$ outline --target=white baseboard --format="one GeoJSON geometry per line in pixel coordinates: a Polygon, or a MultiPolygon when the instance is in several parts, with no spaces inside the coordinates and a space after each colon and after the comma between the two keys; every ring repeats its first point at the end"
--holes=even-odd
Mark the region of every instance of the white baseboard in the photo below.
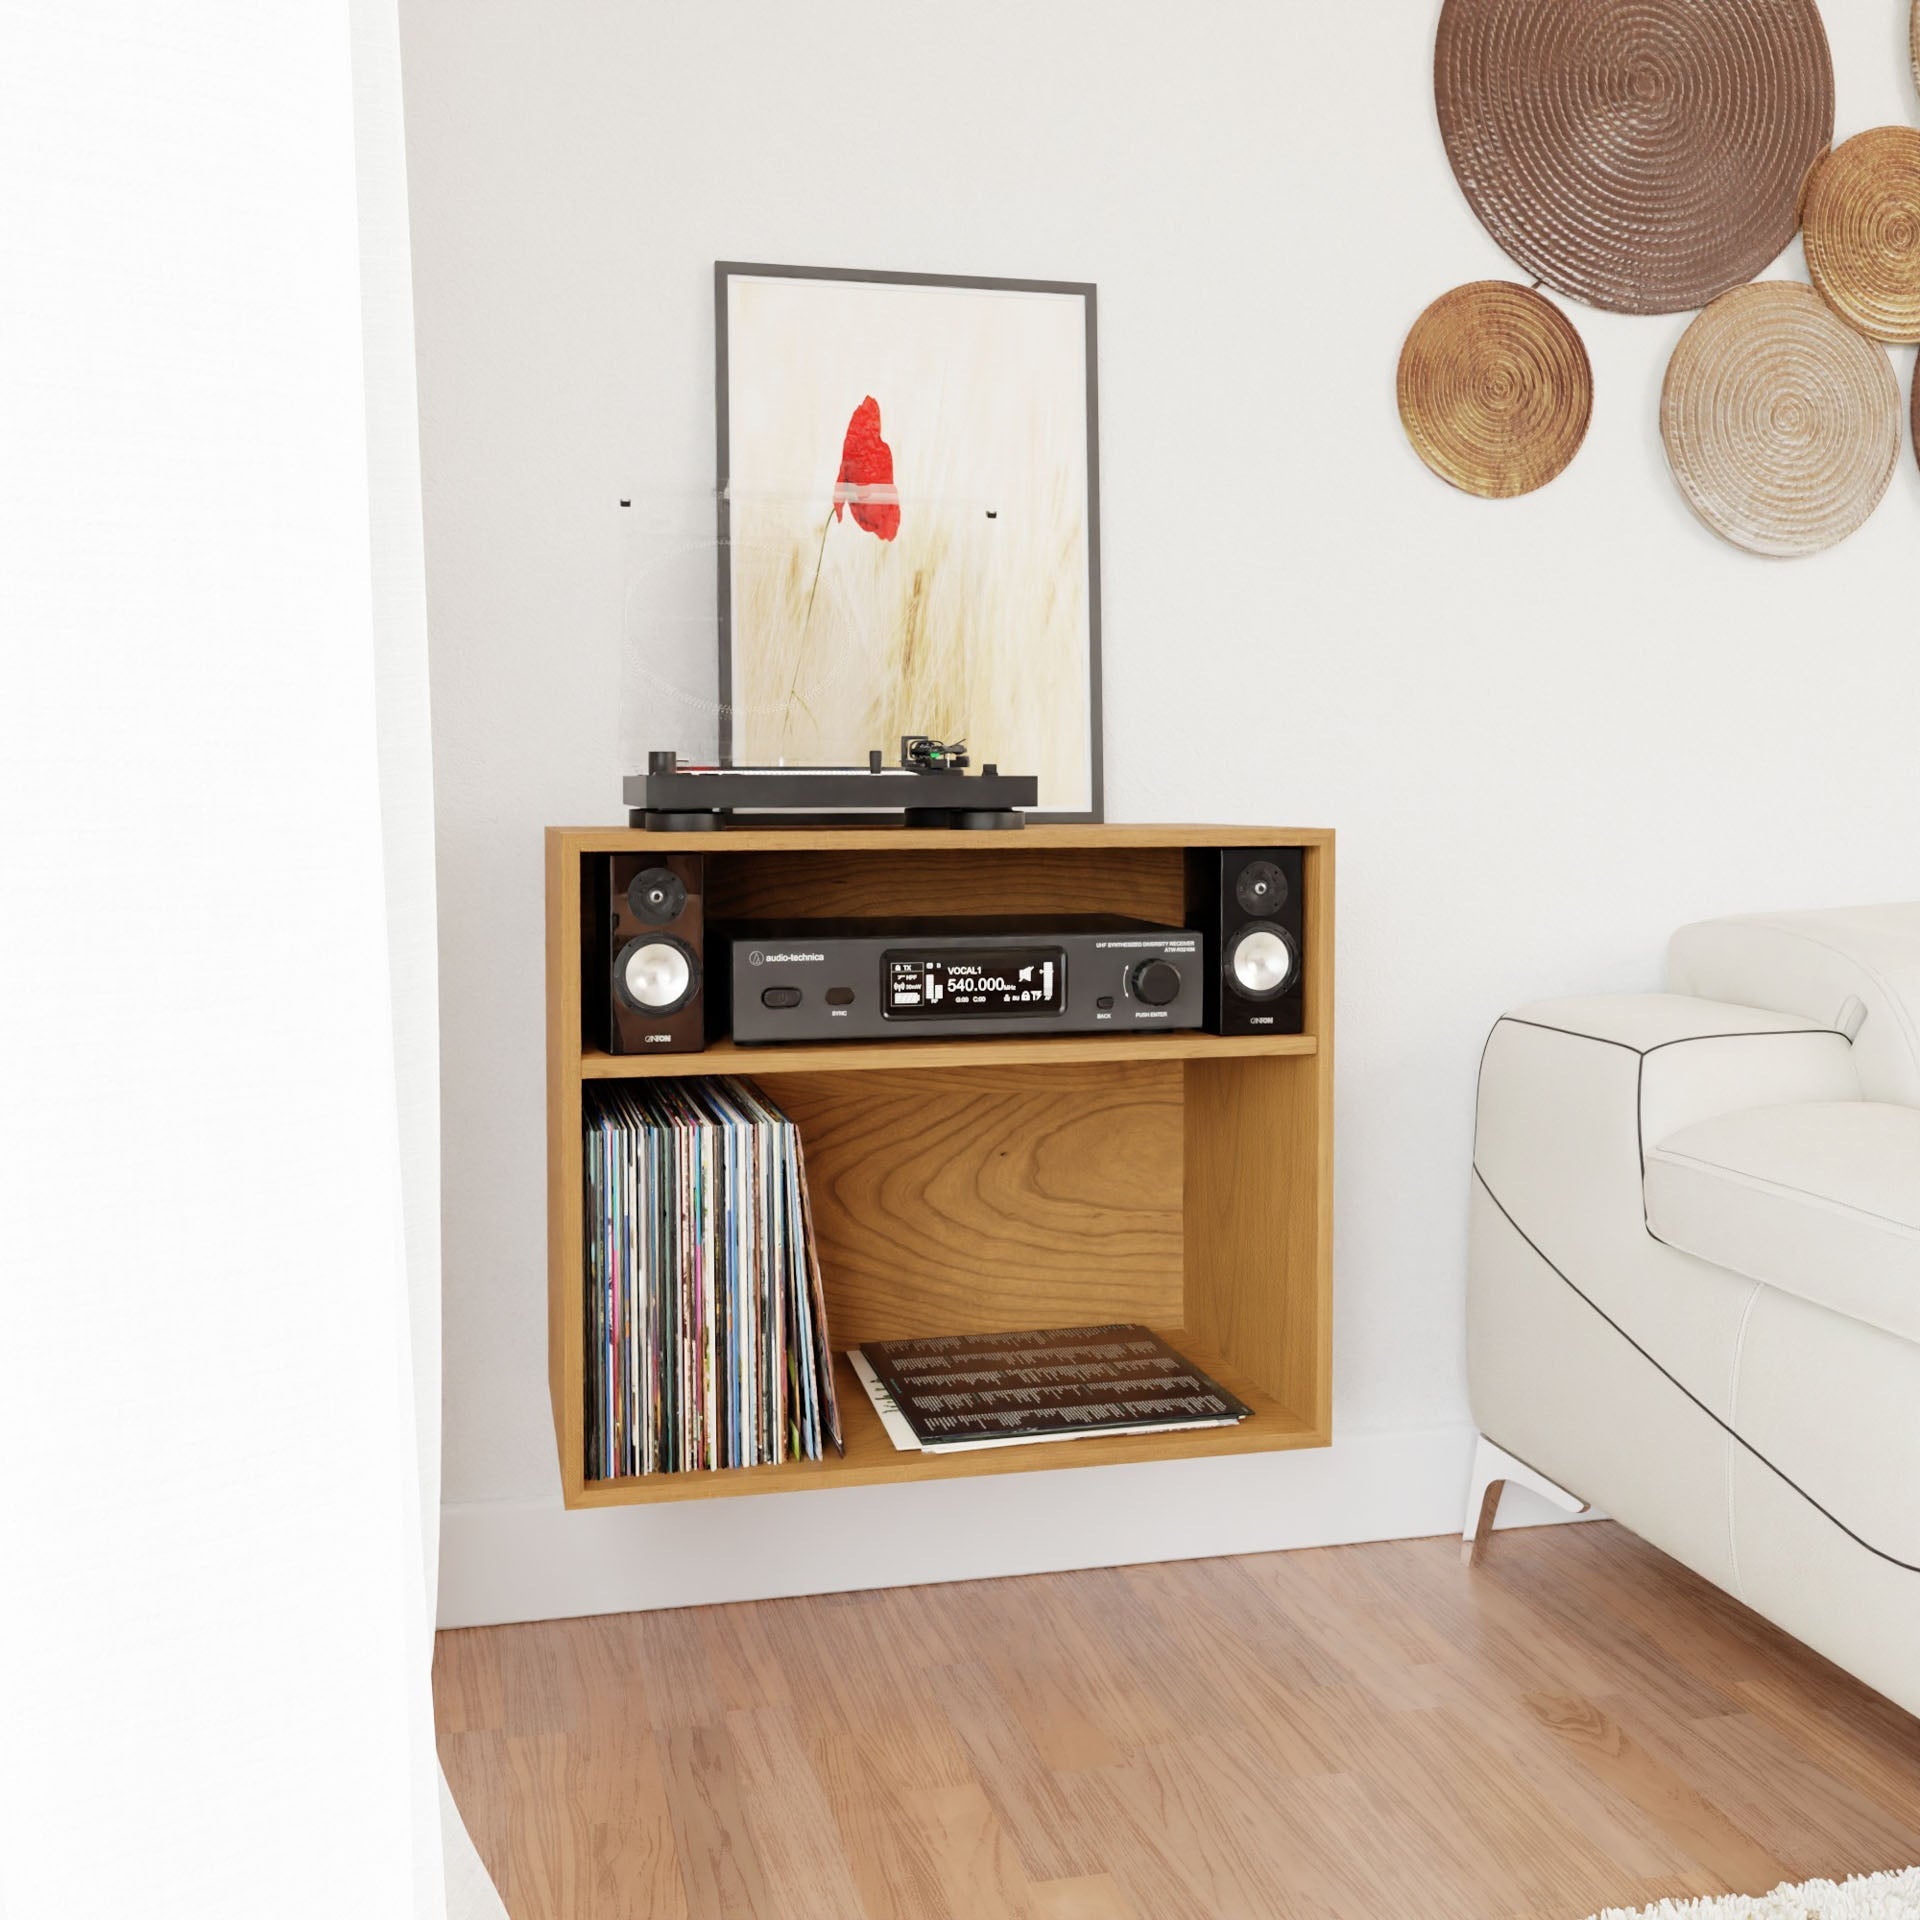
{"type": "MultiPolygon", "coordinates": [[[[1462,1427],[1346,1436],[1322,1450],[749,1497],[568,1513],[557,1501],[455,1504],[443,1508],[439,1624],[458,1627],[1398,1538],[1460,1531],[1475,1432],[1462,1427]]],[[[1517,1487],[1501,1509],[1505,1525],[1529,1525],[1566,1518],[1517,1487]]]]}

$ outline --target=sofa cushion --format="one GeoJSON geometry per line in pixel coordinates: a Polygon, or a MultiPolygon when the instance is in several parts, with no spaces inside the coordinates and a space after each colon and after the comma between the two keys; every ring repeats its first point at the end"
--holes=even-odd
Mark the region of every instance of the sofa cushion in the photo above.
{"type": "Polygon", "coordinates": [[[1661,1242],[1920,1344],[1920,1108],[1862,1101],[1797,1103],[1736,1111],[1681,1129],[1645,1151],[1645,1193],[1648,1228],[1661,1242]]]}
{"type": "Polygon", "coordinates": [[[1731,917],[1683,927],[1670,941],[1668,967],[1671,991],[1767,1008],[1854,1032],[1857,1064],[1866,1098],[1920,1107],[1920,902],[1731,917]]]}

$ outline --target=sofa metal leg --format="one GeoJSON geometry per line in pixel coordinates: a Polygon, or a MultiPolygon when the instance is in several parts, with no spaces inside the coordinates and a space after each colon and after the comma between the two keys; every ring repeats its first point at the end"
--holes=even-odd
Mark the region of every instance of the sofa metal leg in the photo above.
{"type": "Polygon", "coordinates": [[[1492,1527],[1504,1488],[1510,1482],[1528,1487],[1569,1513],[1585,1513],[1589,1505],[1482,1436],[1478,1437],[1463,1532],[1462,1563],[1471,1568],[1492,1527]]]}

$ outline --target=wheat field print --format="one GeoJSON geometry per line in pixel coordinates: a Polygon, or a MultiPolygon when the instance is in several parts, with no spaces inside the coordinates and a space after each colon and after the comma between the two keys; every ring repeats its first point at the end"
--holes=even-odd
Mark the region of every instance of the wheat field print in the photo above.
{"type": "Polygon", "coordinates": [[[1096,455],[1090,372],[1092,287],[934,282],[722,265],[717,282],[723,417],[721,471],[726,607],[723,661],[732,760],[740,764],[860,764],[876,746],[892,761],[904,733],[967,740],[974,764],[1037,775],[1042,812],[1086,816],[1099,811],[1096,455]]]}

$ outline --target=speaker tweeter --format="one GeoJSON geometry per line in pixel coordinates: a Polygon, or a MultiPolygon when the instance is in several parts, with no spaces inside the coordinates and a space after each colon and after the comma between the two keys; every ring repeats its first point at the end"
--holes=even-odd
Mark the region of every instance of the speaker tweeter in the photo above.
{"type": "Polygon", "coordinates": [[[689,896],[685,881],[669,867],[652,864],[635,874],[625,891],[632,916],[648,925],[664,926],[680,918],[685,910],[689,896]]]}

